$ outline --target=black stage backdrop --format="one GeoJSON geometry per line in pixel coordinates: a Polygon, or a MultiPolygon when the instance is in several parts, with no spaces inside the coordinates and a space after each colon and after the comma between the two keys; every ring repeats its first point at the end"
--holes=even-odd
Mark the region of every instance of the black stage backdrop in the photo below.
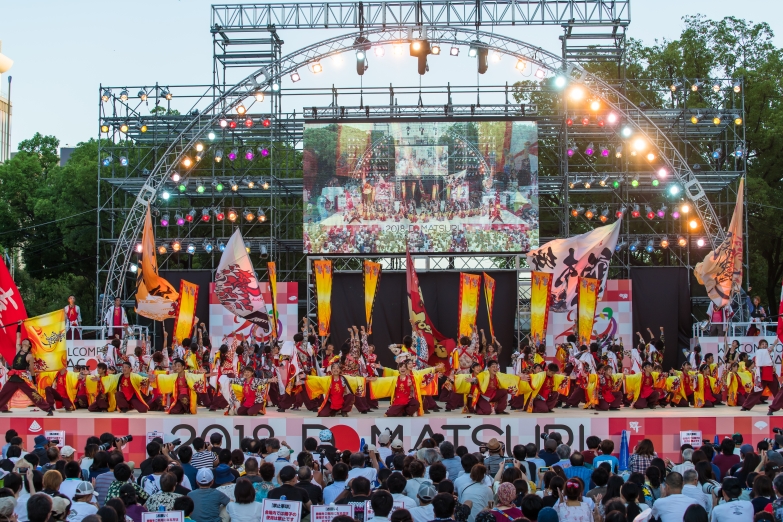
{"type": "MultiPolygon", "coordinates": [[[[405,272],[382,273],[373,312],[373,332],[368,341],[375,345],[380,364],[389,367],[395,367],[392,355],[388,349],[389,344],[400,343],[403,337],[411,332],[408,310],[406,276],[405,272]]],[[[454,272],[442,273],[420,272],[418,276],[427,312],[437,329],[445,336],[456,339],[458,329],[459,273],[454,272]]],[[[363,274],[338,274],[333,276],[332,299],[331,336],[337,351],[348,337],[347,329],[352,325],[359,327],[365,323],[363,274]]],[[[500,358],[501,369],[509,365],[515,326],[517,286],[516,272],[488,272],[496,281],[496,291],[493,314],[493,322],[497,339],[503,348],[500,358]]],[[[484,330],[489,342],[490,336],[482,279],[482,285],[477,319],[478,327],[484,330]]]]}
{"type": "MultiPolygon", "coordinates": [[[[683,360],[682,349],[689,348],[691,335],[690,296],[688,270],[682,267],[633,267],[629,270],[632,281],[634,332],[641,332],[649,340],[646,329],[650,328],[656,337],[660,336],[660,326],[664,326],[666,338],[663,362],[664,370],[679,368],[683,360]]],[[[634,345],[638,344],[638,339],[634,333],[634,345]]]]}
{"type": "MultiPolygon", "coordinates": [[[[213,272],[210,270],[162,270],[158,273],[165,279],[179,292],[180,283],[183,279],[194,284],[198,285],[199,289],[196,306],[196,315],[200,322],[204,322],[208,330],[209,326],[209,292],[210,284],[213,280],[213,272]]],[[[154,328],[158,341],[156,346],[162,346],[162,331],[161,322],[155,322],[154,328]]],[[[168,333],[170,344],[172,337],[172,333],[174,325],[174,319],[164,321],[165,326],[168,333]]]]}

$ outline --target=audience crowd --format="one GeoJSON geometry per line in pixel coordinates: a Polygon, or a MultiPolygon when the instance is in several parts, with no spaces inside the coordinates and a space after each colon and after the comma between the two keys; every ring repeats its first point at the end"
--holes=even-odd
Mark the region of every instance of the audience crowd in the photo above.
{"type": "Polygon", "coordinates": [[[262,440],[242,439],[239,449],[225,449],[222,434],[212,433],[208,440],[196,437],[188,446],[172,435],[156,439],[146,445],[147,458],[139,464],[125,461],[122,449],[125,440],[108,433],[89,438],[82,452],[35,436],[34,448],[26,448],[23,438],[14,430],[7,431],[0,461],[0,522],[142,522],[145,512],[182,512],[185,522],[266,522],[261,509],[264,498],[301,502],[302,522],[309,522],[313,505],[352,505],[355,517],[335,516],[334,522],[613,522],[651,521],[670,522],[783,522],[783,456],[778,450],[783,444],[783,434],[751,446],[737,433],[716,445],[705,442],[699,447],[683,445],[678,463],[658,456],[649,438],[637,443],[626,465],[618,460],[613,441],[587,437],[585,451],[575,451],[555,432],[545,437],[540,451],[535,443],[508,448],[494,438],[472,453],[464,446],[456,447],[437,433],[409,451],[387,431],[378,436],[378,445],[367,444],[359,453],[335,448],[332,432],[323,429],[316,438],[307,438],[300,452],[274,437],[262,440]]]}

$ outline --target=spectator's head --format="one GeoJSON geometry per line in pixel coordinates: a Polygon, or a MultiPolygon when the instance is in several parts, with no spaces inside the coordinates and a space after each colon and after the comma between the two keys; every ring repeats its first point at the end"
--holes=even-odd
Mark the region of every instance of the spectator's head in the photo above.
{"type": "Polygon", "coordinates": [[[568,460],[571,454],[571,450],[569,446],[565,444],[559,444],[556,449],[556,453],[560,460],[568,460]]]}
{"type": "MultiPolygon", "coordinates": [[[[411,514],[407,509],[402,508],[396,510],[392,512],[389,518],[390,522],[413,522],[413,518],[411,514]]],[[[334,518],[333,522],[336,520],[334,518]]]]}
{"type": "Polygon", "coordinates": [[[461,465],[465,473],[470,474],[473,467],[479,462],[477,457],[470,453],[461,456],[461,465]]]}
{"type": "Polygon", "coordinates": [[[395,494],[401,494],[405,490],[407,483],[407,479],[400,473],[392,473],[385,482],[390,493],[395,494]]]}
{"type": "Polygon", "coordinates": [[[535,458],[537,454],[537,449],[536,445],[532,443],[528,443],[525,447],[526,457],[529,458],[535,458]]]}
{"type": "Polygon", "coordinates": [[[81,468],[78,462],[71,461],[66,464],[64,468],[64,474],[66,479],[75,479],[80,477],[81,468]]]}
{"type": "Polygon", "coordinates": [[[215,432],[210,435],[210,444],[214,447],[218,447],[222,445],[223,437],[222,433],[217,432],[215,432]]]}
{"type": "Polygon", "coordinates": [[[211,469],[207,468],[202,468],[197,471],[196,479],[197,483],[200,488],[210,488],[214,480],[214,475],[211,469]]]}
{"type": "Polygon", "coordinates": [[[522,473],[520,469],[515,467],[504,468],[501,474],[501,478],[500,483],[512,483],[516,480],[522,477],[522,473]]]}
{"type": "Polygon", "coordinates": [[[249,457],[244,463],[244,470],[247,475],[257,475],[259,470],[259,466],[258,462],[255,457],[249,457]]]}
{"type": "MultiPolygon", "coordinates": [[[[274,480],[275,472],[275,468],[273,464],[266,462],[262,462],[258,469],[260,477],[266,482],[271,482],[274,480]]],[[[346,476],[347,478],[347,471],[346,476]]]]}
{"type": "Polygon", "coordinates": [[[232,455],[230,450],[226,449],[221,449],[218,453],[218,464],[230,465],[232,460],[232,455]]]}
{"type": "Polygon", "coordinates": [[[690,448],[687,448],[682,451],[682,457],[684,462],[688,462],[691,461],[693,454],[694,450],[690,448]]]}
{"type": "Polygon", "coordinates": [[[237,504],[252,504],[255,500],[255,490],[251,482],[247,478],[241,477],[237,480],[234,490],[235,500],[237,504]]]}
{"type": "Polygon", "coordinates": [[[193,447],[196,452],[202,451],[205,448],[206,444],[204,439],[200,437],[197,437],[193,439],[192,444],[193,447]]]}
{"type": "Polygon", "coordinates": [[[94,492],[94,488],[90,482],[82,481],[77,484],[74,494],[73,499],[76,502],[90,502],[93,496],[94,492]]]}
{"type": "Polygon", "coordinates": [[[774,478],[773,482],[773,486],[777,495],[781,497],[783,497],[783,474],[779,474],[774,478]]]}
{"type": "Polygon", "coordinates": [[[531,520],[536,520],[540,513],[544,507],[542,498],[534,494],[527,494],[522,499],[520,509],[525,517],[531,520]]]}
{"type": "Polygon", "coordinates": [[[59,458],[60,454],[59,449],[55,446],[50,446],[46,451],[47,458],[49,463],[55,463],[59,458]]]}
{"type": "Polygon", "coordinates": [[[44,491],[45,490],[59,491],[59,487],[63,481],[63,477],[59,472],[54,470],[51,470],[44,473],[42,485],[43,484],[44,491]]]}
{"type": "Polygon", "coordinates": [[[113,473],[116,480],[123,482],[127,482],[132,475],[132,471],[128,464],[123,463],[116,465],[113,473]]]}
{"type": "Polygon", "coordinates": [[[266,438],[266,443],[267,453],[276,453],[280,448],[280,443],[279,439],[275,438],[268,438],[267,440],[266,438]]]}
{"type": "Polygon", "coordinates": [[[454,513],[456,502],[452,494],[443,492],[436,494],[431,503],[433,507],[434,516],[438,519],[450,519],[454,513]]]}
{"type": "Polygon", "coordinates": [[[446,479],[447,474],[447,470],[445,466],[440,462],[436,462],[429,467],[429,478],[432,480],[433,484],[437,484],[446,479]]]}
{"type": "Polygon", "coordinates": [[[306,482],[311,480],[313,476],[312,470],[307,466],[301,466],[298,471],[298,482],[306,482]]]}
{"type": "Polygon", "coordinates": [[[709,518],[707,512],[703,506],[699,504],[693,504],[688,507],[684,513],[683,518],[683,522],[708,522],[709,518]]]}
{"type": "Polygon", "coordinates": [[[161,475],[160,480],[160,487],[162,491],[168,493],[173,492],[176,487],[177,483],[177,478],[175,474],[170,472],[166,472],[161,475]]]}
{"type": "Polygon", "coordinates": [[[723,479],[721,491],[725,500],[728,501],[739,498],[742,492],[742,486],[740,482],[737,478],[733,477],[727,477],[723,479]]]}
{"type": "Polygon", "coordinates": [[[421,461],[415,460],[410,463],[408,470],[412,478],[417,478],[424,477],[426,469],[424,465],[421,461]]]}
{"type": "Polygon", "coordinates": [[[599,437],[595,436],[590,436],[585,440],[588,450],[596,450],[600,447],[601,440],[599,437]]]}
{"type": "Polygon", "coordinates": [[[6,443],[11,444],[13,439],[18,436],[18,432],[14,429],[10,429],[6,431],[5,435],[5,439],[6,443]]]}
{"type": "Polygon", "coordinates": [[[36,493],[38,494],[31,495],[27,501],[27,514],[30,522],[46,522],[49,520],[52,509],[52,497],[42,493],[36,493]]]}
{"type": "Polygon", "coordinates": [[[610,439],[606,439],[600,442],[599,447],[603,455],[611,455],[615,448],[614,442],[610,439]]]}
{"type": "Polygon", "coordinates": [[[316,450],[318,446],[318,441],[313,437],[308,437],[305,441],[304,445],[304,449],[309,452],[312,452],[316,450]]]}
{"type": "MultiPolygon", "coordinates": [[[[194,501],[187,495],[183,495],[176,498],[173,504],[173,511],[183,511],[184,516],[189,517],[195,509],[194,501]]],[[[235,494],[236,496],[236,489],[235,494]]]]}
{"type": "Polygon", "coordinates": [[[161,454],[162,447],[158,442],[152,441],[147,444],[146,449],[148,457],[153,458],[156,456],[161,454]]]}
{"type": "MultiPolygon", "coordinates": [[[[654,447],[652,441],[649,439],[642,439],[637,445],[635,449],[634,453],[638,455],[649,456],[651,457],[654,456],[654,447]]],[[[614,444],[610,441],[603,441],[602,444],[602,452],[604,442],[611,442],[611,450],[615,449],[614,448],[614,444]]]]}
{"type": "Polygon", "coordinates": [[[591,478],[596,487],[605,487],[609,478],[609,472],[603,467],[599,466],[592,471],[591,478]]]}
{"type": "Polygon", "coordinates": [[[376,517],[388,518],[393,506],[394,501],[392,495],[388,491],[378,490],[372,494],[370,501],[373,511],[376,517]]]}
{"type": "Polygon", "coordinates": [[[482,464],[477,464],[472,467],[470,473],[470,477],[473,482],[480,483],[482,482],[486,474],[486,467],[482,464]]]}
{"type": "Polygon", "coordinates": [[[178,449],[177,454],[179,461],[183,464],[187,464],[191,462],[192,457],[193,453],[193,449],[189,446],[183,446],[178,449]]]}
{"type": "Polygon", "coordinates": [[[404,464],[407,456],[403,453],[398,453],[393,455],[392,462],[392,468],[395,470],[402,471],[404,467],[404,464]]]}
{"type": "Polygon", "coordinates": [[[230,452],[230,457],[231,465],[236,468],[243,466],[245,458],[244,453],[239,449],[235,449],[230,452]]]}
{"type": "MultiPolygon", "coordinates": [[[[124,457],[121,451],[115,451],[110,454],[108,460],[108,466],[111,471],[119,464],[124,462],[124,457]]],[[[165,457],[159,456],[161,457],[165,459],[165,457]]],[[[154,457],[157,458],[159,457],[154,457]]]]}
{"type": "Polygon", "coordinates": [[[580,452],[576,452],[570,456],[570,462],[571,466],[583,466],[584,464],[584,458],[583,456],[580,452]]]}
{"type": "Polygon", "coordinates": [[[774,493],[771,479],[765,475],[759,474],[761,475],[756,476],[753,482],[752,489],[752,498],[766,497],[768,498],[773,497],[774,493]]]}
{"type": "Polygon", "coordinates": [[[5,475],[4,480],[4,488],[10,489],[12,493],[16,494],[21,492],[22,486],[22,478],[20,474],[11,472],[5,475]]]}
{"type": "Polygon", "coordinates": [[[558,446],[558,442],[555,439],[549,438],[544,442],[544,448],[545,452],[550,453],[554,453],[558,446]]]}
{"type": "Polygon", "coordinates": [[[680,473],[676,472],[671,472],[665,477],[664,484],[668,495],[679,494],[681,493],[683,486],[683,477],[680,473]]]}
{"type": "Polygon", "coordinates": [[[157,455],[152,459],[151,466],[152,472],[155,474],[160,474],[166,471],[168,464],[168,460],[165,456],[161,455],[157,455]]]}
{"type": "Polygon", "coordinates": [[[742,446],[744,440],[742,434],[740,433],[736,433],[732,435],[731,439],[736,447],[738,447],[742,446]]]}
{"type": "Polygon", "coordinates": [[[363,468],[365,465],[365,454],[357,452],[350,455],[349,461],[351,468],[363,468]]]}
{"type": "Polygon", "coordinates": [[[436,488],[430,484],[425,482],[419,488],[417,492],[417,498],[420,505],[429,505],[437,494],[436,488]]]}
{"type": "Polygon", "coordinates": [[[284,484],[290,484],[296,481],[296,469],[292,466],[284,466],[280,471],[278,475],[279,479],[278,481],[281,485],[284,484]]]}
{"type": "Polygon", "coordinates": [[[467,447],[463,446],[458,446],[455,451],[457,457],[461,458],[465,455],[469,453],[469,451],[467,447]]]}
{"type": "Polygon", "coordinates": [[[694,469],[688,469],[683,472],[683,483],[686,485],[696,485],[698,482],[698,472],[694,469]]]}
{"type": "Polygon", "coordinates": [[[124,484],[119,491],[119,497],[125,505],[126,507],[138,503],[137,499],[136,490],[132,484],[124,484]]]}
{"type": "Polygon", "coordinates": [[[109,506],[105,506],[98,509],[97,514],[100,518],[102,522],[119,522],[119,518],[115,509],[109,506]]]}
{"type": "Polygon", "coordinates": [[[117,518],[119,522],[124,522],[127,511],[125,504],[118,498],[113,498],[106,501],[105,506],[113,508],[117,514],[117,518]]]}
{"type": "Polygon", "coordinates": [[[734,454],[735,445],[733,439],[726,438],[721,441],[720,446],[720,450],[722,454],[726,456],[730,456],[734,454]]]}
{"type": "Polygon", "coordinates": [[[370,481],[365,477],[359,476],[354,478],[351,482],[351,491],[354,496],[369,496],[371,489],[370,481]]]}
{"type": "Polygon", "coordinates": [[[455,454],[455,450],[454,446],[451,442],[445,441],[439,445],[440,452],[442,459],[448,459],[453,458],[455,454]]]}

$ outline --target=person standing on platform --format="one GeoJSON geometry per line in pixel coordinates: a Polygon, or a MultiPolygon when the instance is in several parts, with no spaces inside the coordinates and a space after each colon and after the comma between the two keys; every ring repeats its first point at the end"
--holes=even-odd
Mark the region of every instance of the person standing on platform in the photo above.
{"type": "Polygon", "coordinates": [[[305,376],[304,388],[306,393],[313,399],[320,396],[324,397],[323,401],[318,410],[318,417],[330,417],[339,413],[342,417],[347,417],[354,405],[356,393],[362,393],[364,388],[364,379],[357,377],[343,377],[339,362],[335,362],[330,366],[331,375],[323,377],[309,375],[305,376]]]}
{"type": "Polygon", "coordinates": [[[142,397],[141,387],[144,377],[138,374],[132,372],[132,368],[130,362],[124,361],[122,364],[122,373],[108,376],[102,379],[108,397],[109,407],[108,411],[112,412],[118,409],[125,414],[129,409],[134,409],[141,413],[146,413],[149,409],[149,407],[142,397]]]}
{"type": "Polygon", "coordinates": [[[75,296],[71,294],[68,298],[68,305],[65,307],[66,323],[68,327],[66,335],[66,340],[81,340],[81,331],[80,327],[82,323],[81,311],[79,306],[75,304],[75,296]]]}
{"type": "MultiPolygon", "coordinates": [[[[8,373],[7,381],[0,390],[0,412],[5,413],[9,412],[8,404],[18,390],[25,394],[40,410],[47,412],[48,417],[53,415],[49,405],[41,395],[37,392],[32,380],[31,368],[34,367],[34,359],[31,352],[32,346],[31,342],[27,339],[22,340],[21,327],[17,330],[16,353],[13,359],[11,369],[8,373]]],[[[21,320],[18,324],[21,326],[21,320]]]]}
{"type": "Polygon", "coordinates": [[[122,339],[126,330],[129,325],[128,319],[125,311],[121,304],[121,300],[118,296],[114,301],[114,306],[107,311],[104,317],[105,324],[109,326],[108,331],[109,338],[115,338],[122,339]]]}
{"type": "MultiPolygon", "coordinates": [[[[780,388],[774,367],[772,356],[772,348],[770,348],[766,340],[761,339],[759,343],[753,359],[755,367],[753,385],[753,390],[746,399],[740,411],[748,411],[760,402],[765,388],[769,391],[770,395],[776,398],[779,393],[780,388]]],[[[782,399],[779,401],[773,401],[773,404],[778,403],[775,407],[780,408],[782,399]]],[[[770,411],[776,411],[770,405],[770,411]]]]}

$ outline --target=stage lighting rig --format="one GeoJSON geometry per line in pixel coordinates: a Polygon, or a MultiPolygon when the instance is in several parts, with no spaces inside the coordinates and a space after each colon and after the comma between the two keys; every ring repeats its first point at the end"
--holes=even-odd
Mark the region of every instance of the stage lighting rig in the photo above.
{"type": "Polygon", "coordinates": [[[354,47],[356,50],[356,69],[358,75],[362,76],[368,68],[367,52],[371,46],[370,42],[365,36],[358,36],[354,42],[354,47]]]}
{"type": "Polygon", "coordinates": [[[426,73],[428,68],[427,63],[427,57],[429,54],[433,54],[431,46],[427,40],[419,39],[411,41],[409,46],[410,52],[410,56],[417,57],[418,61],[418,73],[423,76],[426,73]]]}
{"type": "Polygon", "coordinates": [[[479,74],[485,74],[488,68],[488,49],[479,41],[474,41],[471,45],[469,49],[468,55],[471,57],[477,57],[477,69],[479,74]]]}

